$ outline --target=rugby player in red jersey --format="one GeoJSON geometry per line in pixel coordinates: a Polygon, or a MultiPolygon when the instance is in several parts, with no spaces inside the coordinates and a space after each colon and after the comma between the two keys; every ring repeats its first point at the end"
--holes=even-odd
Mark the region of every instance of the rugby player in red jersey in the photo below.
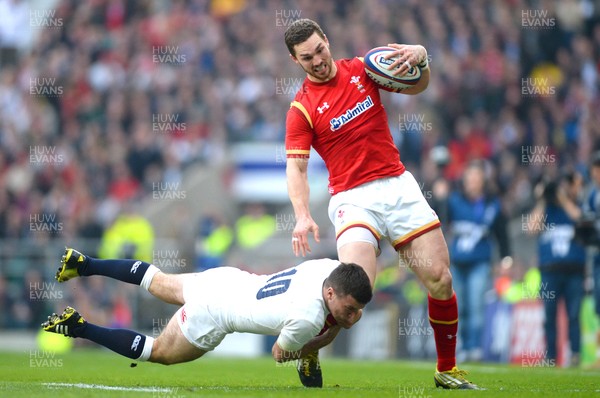
{"type": "MultiPolygon", "coordinates": [[[[303,69],[307,75],[287,114],[286,129],[287,184],[296,219],[292,240],[294,254],[305,256],[310,250],[308,238],[310,232],[319,242],[319,228],[310,214],[307,166],[311,146],[324,160],[329,172],[329,191],[331,195],[328,212],[336,231],[339,261],[356,263],[363,266],[373,285],[376,275],[376,259],[381,238],[388,240],[401,257],[413,259],[409,265],[428,291],[429,317],[434,334],[438,358],[434,378],[436,386],[451,389],[479,389],[465,378],[466,372],[457,368],[455,359],[458,312],[449,265],[449,255],[438,217],[428,204],[412,174],[405,169],[391,135],[385,110],[380,100],[379,88],[365,73],[363,60],[359,57],[334,61],[327,38],[317,23],[309,19],[299,19],[289,26],[285,33],[285,42],[293,61],[303,69]]],[[[398,50],[388,58],[398,57],[389,69],[399,67],[395,74],[404,75],[412,66],[420,65],[423,76],[415,86],[402,90],[403,94],[418,94],[427,88],[429,79],[426,48],[419,45],[388,44],[398,50]]],[[[321,372],[316,353],[299,364],[300,377],[304,385],[311,386],[304,381],[310,372],[321,372]]]]}

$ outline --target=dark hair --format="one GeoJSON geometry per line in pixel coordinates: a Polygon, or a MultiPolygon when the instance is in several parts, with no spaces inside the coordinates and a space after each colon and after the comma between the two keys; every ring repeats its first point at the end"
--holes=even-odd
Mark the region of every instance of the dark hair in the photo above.
{"type": "Polygon", "coordinates": [[[561,180],[566,182],[570,185],[572,185],[576,180],[579,174],[577,171],[573,170],[566,170],[568,171],[564,171],[561,175],[561,180]]]}
{"type": "Polygon", "coordinates": [[[345,296],[349,294],[359,303],[365,305],[371,300],[373,295],[370,281],[368,276],[362,267],[354,263],[341,263],[338,267],[334,269],[324,283],[325,287],[332,287],[338,296],[345,296]]]}
{"type": "Polygon", "coordinates": [[[295,56],[294,46],[304,42],[316,32],[322,39],[325,39],[325,35],[319,25],[315,21],[305,18],[294,21],[287,29],[284,35],[285,43],[291,55],[295,56]]]}
{"type": "Polygon", "coordinates": [[[561,206],[558,200],[558,191],[560,183],[565,183],[572,187],[577,180],[579,176],[580,179],[581,175],[577,170],[571,169],[567,169],[559,174],[557,178],[555,176],[554,178],[546,175],[542,177],[539,183],[543,188],[543,197],[546,202],[555,206],[561,206]]]}

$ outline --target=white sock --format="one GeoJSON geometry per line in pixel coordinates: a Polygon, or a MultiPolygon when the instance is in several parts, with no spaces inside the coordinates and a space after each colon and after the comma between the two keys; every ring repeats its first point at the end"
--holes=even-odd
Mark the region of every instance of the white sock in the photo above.
{"type": "Polygon", "coordinates": [[[151,355],[154,341],[155,340],[153,337],[147,336],[146,337],[143,349],[141,354],[139,358],[135,359],[138,361],[148,361],[151,355]]]}
{"type": "Polygon", "coordinates": [[[146,271],[140,284],[140,286],[147,290],[149,290],[152,280],[156,273],[161,272],[159,268],[152,264],[150,264],[150,265],[146,271]]]}

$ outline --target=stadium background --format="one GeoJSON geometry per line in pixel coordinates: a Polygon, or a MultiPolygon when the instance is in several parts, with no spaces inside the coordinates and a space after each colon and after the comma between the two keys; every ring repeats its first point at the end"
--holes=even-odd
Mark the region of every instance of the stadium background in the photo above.
{"type": "MultiPolygon", "coordinates": [[[[0,324],[2,348],[29,346],[46,315],[71,303],[95,323],[160,331],[175,308],[161,305],[136,289],[96,278],[59,285],[52,279],[65,244],[102,257],[132,255],[152,262],[169,272],[189,272],[221,262],[258,272],[270,272],[296,263],[288,244],[294,222],[285,187],[284,122],[288,105],[304,76],[288,57],[282,34],[293,20],[305,17],[319,21],[330,39],[335,59],[365,54],[369,48],[392,42],[421,43],[428,49],[433,77],[427,91],[418,96],[384,95],[390,126],[404,162],[417,178],[427,199],[435,200],[434,182],[444,180],[456,190],[464,167],[470,159],[486,159],[488,177],[509,218],[514,264],[508,271],[497,267],[496,276],[509,277],[527,299],[525,272],[536,266],[535,240],[524,233],[523,218],[533,204],[533,187],[544,176],[555,178],[561,170],[575,168],[586,174],[591,152],[600,148],[600,102],[598,79],[600,68],[600,1],[325,1],[136,1],[118,0],[70,1],[0,0],[0,324]]],[[[432,356],[431,331],[425,326],[424,293],[388,249],[380,259],[383,268],[377,297],[359,328],[336,341],[334,353],[356,357],[432,356]]],[[[313,245],[313,256],[335,256],[335,246],[325,211],[328,198],[324,166],[313,157],[310,171],[313,213],[325,236],[321,245],[313,245]]],[[[509,361],[515,340],[508,322],[496,326],[508,332],[487,359],[509,361]]],[[[530,332],[518,343],[526,349],[544,344],[539,318],[522,327],[530,332]]],[[[230,352],[251,355],[261,352],[263,340],[233,342],[230,352]]],[[[493,289],[488,300],[506,311],[523,298],[501,300],[493,289]]],[[[540,314],[534,300],[528,300],[523,314],[540,314]]]]}

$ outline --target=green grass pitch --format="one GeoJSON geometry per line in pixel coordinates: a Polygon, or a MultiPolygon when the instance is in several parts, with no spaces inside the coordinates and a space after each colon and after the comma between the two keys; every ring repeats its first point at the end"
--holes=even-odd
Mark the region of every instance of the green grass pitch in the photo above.
{"type": "Polygon", "coordinates": [[[323,358],[322,363],[324,375],[324,388],[320,390],[301,388],[294,366],[277,366],[271,358],[242,359],[207,357],[190,363],[170,366],[142,363],[133,368],[130,361],[108,351],[82,348],[67,354],[49,354],[45,352],[0,353],[0,397],[146,397],[150,398],[221,397],[363,397],[427,398],[455,396],[461,394],[483,397],[585,397],[600,396],[600,371],[564,369],[549,367],[531,367],[467,364],[462,367],[470,372],[469,379],[488,389],[485,391],[448,391],[435,388],[433,382],[433,363],[406,361],[366,361],[323,358]]]}

